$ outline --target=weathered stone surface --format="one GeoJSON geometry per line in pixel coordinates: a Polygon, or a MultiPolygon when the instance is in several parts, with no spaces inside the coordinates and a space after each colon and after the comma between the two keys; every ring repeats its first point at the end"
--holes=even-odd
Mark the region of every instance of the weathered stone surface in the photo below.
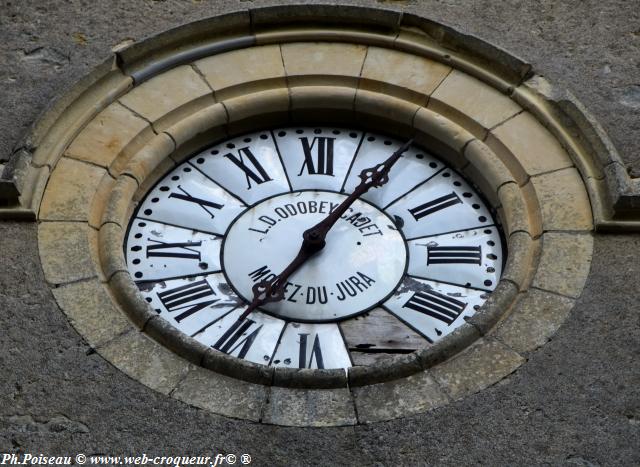
{"type": "Polygon", "coordinates": [[[96,347],[105,343],[127,330],[132,328],[131,322],[115,307],[104,286],[97,279],[66,285],[52,290],[59,306],[65,313],[76,330],[91,346],[96,347]]]}
{"type": "Polygon", "coordinates": [[[533,281],[533,286],[575,298],[581,294],[583,288],[591,266],[593,247],[593,238],[591,234],[569,233],[545,233],[542,238],[542,252],[538,269],[533,281]]]}
{"type": "Polygon", "coordinates": [[[532,177],[531,181],[533,185],[541,207],[543,219],[543,227],[545,231],[552,230],[591,230],[593,226],[591,207],[585,187],[579,174],[576,169],[568,168],[559,171],[532,177]]]}
{"type": "Polygon", "coordinates": [[[191,66],[185,65],[173,69],[155,77],[138,86],[121,98],[119,101],[153,123],[156,131],[161,131],[191,111],[191,107],[198,107],[201,102],[207,101],[207,105],[213,103],[212,91],[201,77],[191,66]]]}
{"type": "Polygon", "coordinates": [[[132,378],[151,388],[164,394],[170,394],[193,366],[139,331],[133,331],[122,335],[102,347],[98,347],[98,352],[111,363],[132,378]]]}
{"type": "Polygon", "coordinates": [[[132,154],[131,149],[141,144],[141,140],[148,138],[153,134],[149,123],[118,103],[114,103],[97,115],[76,137],[64,154],[70,157],[86,161],[108,168],[118,155],[124,151],[128,157],[132,154]]]}
{"type": "Polygon", "coordinates": [[[500,326],[495,333],[496,338],[518,352],[529,352],[545,344],[553,335],[566,319],[574,304],[574,300],[536,289],[530,289],[523,298],[519,300],[509,316],[500,326]]]}
{"type": "Polygon", "coordinates": [[[294,43],[282,45],[282,55],[289,84],[293,86],[301,85],[328,84],[326,78],[322,78],[322,75],[326,76],[343,77],[343,82],[353,84],[357,83],[366,53],[366,46],[352,44],[330,43],[294,43]]]}
{"type": "Polygon", "coordinates": [[[42,222],[38,228],[38,244],[43,271],[47,281],[53,284],[61,284],[92,277],[97,274],[92,261],[88,237],[90,228],[86,223],[78,222],[42,222]]]}
{"type": "Polygon", "coordinates": [[[470,177],[479,187],[484,195],[488,197],[491,203],[495,206],[499,203],[498,198],[498,191],[500,187],[507,183],[516,181],[514,176],[505,165],[487,145],[478,140],[473,140],[464,149],[464,155],[469,164],[464,170],[464,173],[470,177]]]}
{"type": "Polygon", "coordinates": [[[203,408],[214,413],[234,417],[238,417],[258,422],[266,402],[268,387],[245,382],[220,375],[199,367],[193,367],[172,395],[172,397],[197,407],[203,408]]]}
{"type": "Polygon", "coordinates": [[[384,383],[360,387],[353,389],[358,415],[358,422],[363,423],[370,423],[413,415],[424,412],[447,403],[449,399],[428,372],[422,372],[408,377],[384,383]]]}
{"type": "Polygon", "coordinates": [[[316,427],[353,425],[357,423],[355,411],[351,394],[348,388],[332,389],[322,389],[308,390],[291,388],[271,387],[268,404],[264,407],[264,415],[262,421],[266,423],[290,426],[312,426],[316,427]]]}
{"type": "MultiPolygon", "coordinates": [[[[286,112],[289,108],[289,94],[287,88],[280,88],[278,89],[273,89],[236,97],[225,101],[225,105],[228,112],[230,122],[235,122],[252,117],[258,117],[258,120],[263,119],[265,114],[269,114],[273,112],[286,112]]],[[[255,128],[255,122],[252,127],[255,128]]]]}
{"type": "Polygon", "coordinates": [[[573,165],[569,156],[554,137],[528,112],[523,112],[492,130],[492,135],[510,152],[515,156],[528,174],[533,175],[569,167],[573,165]]]}
{"type": "Polygon", "coordinates": [[[539,211],[538,204],[534,198],[528,195],[525,188],[521,188],[515,183],[507,183],[498,189],[498,197],[501,207],[499,211],[508,235],[518,232],[526,232],[532,237],[536,237],[542,234],[542,220],[539,211]]]}
{"type": "Polygon", "coordinates": [[[107,196],[99,200],[106,201],[101,210],[97,204],[95,210],[101,212],[100,226],[108,222],[112,222],[117,224],[126,229],[126,223],[129,213],[133,210],[132,201],[133,197],[138,187],[138,183],[131,176],[121,175],[115,182],[107,196]]]}
{"type": "Polygon", "coordinates": [[[433,368],[432,373],[435,378],[442,386],[451,398],[458,399],[467,395],[481,390],[498,382],[518,368],[525,360],[520,355],[493,339],[485,338],[451,360],[433,368]]]}
{"type": "Polygon", "coordinates": [[[538,256],[541,242],[538,240],[533,240],[529,234],[525,232],[515,232],[510,235],[508,241],[508,258],[502,275],[502,279],[508,279],[517,285],[520,291],[527,290],[533,274],[536,270],[538,256]]]}
{"type": "Polygon", "coordinates": [[[363,113],[375,115],[397,122],[403,123],[409,126],[413,124],[414,117],[420,107],[418,105],[396,98],[386,95],[374,92],[359,89],[356,94],[355,105],[355,110],[363,113]]]}
{"type": "Polygon", "coordinates": [[[199,60],[195,63],[215,92],[215,96],[218,101],[222,101],[228,98],[242,93],[260,91],[274,86],[281,87],[286,86],[284,67],[279,45],[269,45],[237,50],[199,60]],[[242,90],[234,90],[232,87],[243,84],[242,90]],[[243,83],[252,83],[249,87],[243,83]]]}
{"type": "Polygon", "coordinates": [[[508,97],[493,88],[470,76],[457,70],[453,70],[444,80],[432,94],[428,104],[428,108],[462,124],[478,138],[483,139],[487,130],[511,117],[521,111],[520,107],[508,97]]]}
{"type": "Polygon", "coordinates": [[[152,139],[130,160],[123,172],[135,178],[139,184],[143,183],[146,178],[159,166],[164,163],[168,170],[174,165],[169,156],[175,148],[175,144],[169,135],[165,133],[161,133],[152,139]]]}
{"type": "Polygon", "coordinates": [[[98,185],[106,170],[91,164],[62,157],[58,163],[52,173],[45,191],[40,210],[40,218],[48,220],[75,221],[86,221],[89,217],[89,212],[92,198],[98,185]]]}
{"type": "Polygon", "coordinates": [[[408,98],[419,105],[425,105],[428,97],[451,71],[450,66],[421,57],[389,49],[376,47],[369,47],[361,74],[362,79],[360,87],[367,90],[395,95],[408,98]]]}

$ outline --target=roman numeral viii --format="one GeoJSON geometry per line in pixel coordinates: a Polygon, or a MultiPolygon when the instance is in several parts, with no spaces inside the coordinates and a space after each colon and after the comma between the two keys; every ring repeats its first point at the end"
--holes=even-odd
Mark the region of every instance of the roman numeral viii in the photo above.
{"type": "Polygon", "coordinates": [[[450,326],[459,316],[468,304],[461,301],[440,293],[430,290],[416,292],[402,307],[409,308],[432,317],[441,321],[450,326]]]}
{"type": "Polygon", "coordinates": [[[205,279],[158,293],[158,298],[169,312],[175,312],[182,311],[175,317],[175,321],[179,322],[206,307],[218,301],[217,299],[212,299],[216,294],[205,279]]]}
{"type": "Polygon", "coordinates": [[[334,176],[333,175],[334,142],[336,138],[314,137],[311,143],[307,137],[300,138],[304,155],[304,162],[298,175],[299,177],[306,168],[308,174],[313,175],[313,174],[334,176]]]}
{"type": "Polygon", "coordinates": [[[203,210],[209,214],[211,218],[214,218],[214,214],[212,213],[210,209],[215,209],[219,210],[225,206],[211,201],[200,198],[191,196],[188,192],[179,185],[176,187],[183,193],[176,193],[172,192],[169,196],[169,198],[173,198],[192,203],[199,205],[203,210]]]}
{"type": "Polygon", "coordinates": [[[317,369],[324,369],[323,358],[318,334],[315,335],[309,359],[307,364],[307,347],[309,334],[305,333],[299,333],[300,340],[299,355],[299,368],[311,368],[315,358],[317,369]]]}
{"type": "Polygon", "coordinates": [[[194,242],[187,242],[165,243],[154,239],[148,238],[148,241],[152,242],[156,242],[156,244],[147,245],[146,250],[147,258],[152,257],[159,257],[176,258],[201,260],[201,254],[199,250],[193,247],[198,247],[202,245],[202,241],[194,242]]]}
{"type": "Polygon", "coordinates": [[[481,265],[481,246],[427,246],[427,265],[438,264],[474,264],[481,265]]]}
{"type": "Polygon", "coordinates": [[[224,157],[230,160],[245,173],[247,184],[247,188],[251,190],[252,186],[251,181],[257,184],[261,184],[271,180],[267,173],[255,156],[248,147],[238,149],[238,157],[231,153],[226,154],[224,157]],[[249,163],[245,163],[245,156],[249,163]]]}
{"type": "Polygon", "coordinates": [[[441,210],[457,204],[462,204],[462,202],[456,193],[451,193],[410,209],[409,211],[415,219],[417,221],[428,215],[432,214],[441,210]]]}

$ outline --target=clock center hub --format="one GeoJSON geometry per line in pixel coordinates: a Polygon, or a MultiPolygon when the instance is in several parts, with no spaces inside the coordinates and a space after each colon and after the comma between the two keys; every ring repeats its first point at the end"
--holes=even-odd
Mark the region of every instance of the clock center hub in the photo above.
{"type": "MultiPolygon", "coordinates": [[[[287,281],[284,300],[263,305],[261,309],[277,317],[304,322],[323,322],[340,320],[369,310],[387,297],[396,289],[406,270],[407,250],[405,240],[390,218],[376,207],[362,200],[357,200],[327,234],[325,247],[300,267],[287,281]]],[[[250,302],[253,296],[252,288],[257,281],[274,279],[295,257],[301,245],[303,232],[324,219],[347,197],[343,194],[323,191],[299,191],[270,198],[245,211],[229,228],[222,251],[223,268],[230,283],[239,295],[250,302]]]]}

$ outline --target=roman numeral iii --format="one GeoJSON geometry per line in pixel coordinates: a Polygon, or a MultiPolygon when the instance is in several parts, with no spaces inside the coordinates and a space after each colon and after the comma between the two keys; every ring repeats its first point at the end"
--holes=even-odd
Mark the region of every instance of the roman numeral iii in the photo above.
{"type": "Polygon", "coordinates": [[[301,142],[304,155],[304,162],[297,176],[301,176],[306,167],[307,173],[311,175],[316,174],[333,176],[334,142],[336,138],[314,137],[310,144],[308,137],[299,138],[301,142]]]}
{"type": "Polygon", "coordinates": [[[427,246],[427,265],[440,264],[474,264],[481,265],[481,246],[427,246]]]}
{"type": "Polygon", "coordinates": [[[465,308],[467,304],[451,297],[431,290],[416,292],[402,307],[409,308],[432,317],[450,326],[460,315],[465,308]]]}
{"type": "Polygon", "coordinates": [[[257,184],[261,184],[271,180],[267,173],[255,156],[248,147],[238,149],[238,157],[231,153],[224,155],[224,157],[230,160],[245,173],[247,184],[247,188],[251,190],[252,186],[251,181],[257,184]],[[245,157],[248,161],[248,164],[244,161],[245,157]]]}
{"type": "Polygon", "coordinates": [[[441,210],[457,204],[462,204],[462,202],[456,193],[451,193],[410,209],[409,211],[415,219],[417,221],[428,215],[432,214],[441,210]]]}
{"type": "Polygon", "coordinates": [[[182,311],[175,317],[175,321],[179,322],[206,307],[218,301],[217,299],[212,299],[216,294],[205,279],[158,293],[158,298],[169,312],[175,312],[182,311]]]}

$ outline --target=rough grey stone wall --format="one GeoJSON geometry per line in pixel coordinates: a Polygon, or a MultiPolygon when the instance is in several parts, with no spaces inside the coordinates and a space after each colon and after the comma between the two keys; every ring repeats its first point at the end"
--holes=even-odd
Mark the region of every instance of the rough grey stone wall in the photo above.
{"type": "MultiPolygon", "coordinates": [[[[22,452],[51,454],[169,454],[251,453],[255,465],[548,465],[640,465],[640,386],[638,306],[640,299],[640,235],[616,236],[597,235],[591,273],[585,291],[565,324],[545,347],[528,355],[529,361],[505,381],[478,394],[434,411],[407,419],[350,428],[298,429],[259,425],[212,415],[157,394],[114,369],[87,346],[59,311],[44,281],[38,258],[35,223],[1,223],[0,228],[0,452],[22,452]]],[[[533,63],[538,72],[573,91],[600,120],[634,173],[640,174],[640,89],[638,79],[640,31],[637,1],[568,1],[562,2],[430,0],[426,1],[370,1],[352,3],[399,8],[439,20],[503,47],[533,63]]],[[[222,12],[275,2],[171,0],[53,1],[1,1],[0,6],[0,103],[0,159],[6,158],[21,135],[50,100],[108,54],[111,47],[128,38],[137,39],[178,24],[222,12]]]]}

